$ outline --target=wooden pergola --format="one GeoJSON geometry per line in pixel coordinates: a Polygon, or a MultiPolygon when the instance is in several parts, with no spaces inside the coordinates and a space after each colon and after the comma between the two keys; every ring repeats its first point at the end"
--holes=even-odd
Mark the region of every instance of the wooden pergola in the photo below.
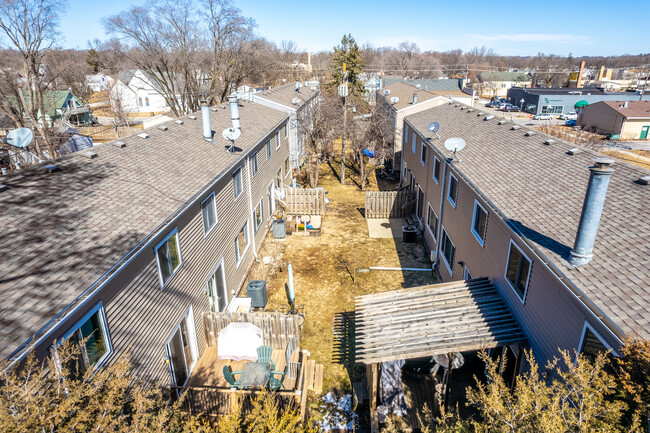
{"type": "Polygon", "coordinates": [[[368,386],[373,433],[378,430],[376,406],[378,371],[378,363],[403,359],[409,359],[494,348],[524,342],[525,336],[495,287],[487,278],[466,280],[360,296],[355,299],[355,333],[356,361],[367,365],[368,386]]]}

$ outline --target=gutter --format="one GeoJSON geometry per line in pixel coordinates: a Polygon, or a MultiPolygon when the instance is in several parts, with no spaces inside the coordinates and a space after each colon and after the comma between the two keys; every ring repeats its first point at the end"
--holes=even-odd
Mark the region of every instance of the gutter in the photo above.
{"type": "MultiPolygon", "coordinates": [[[[201,199],[204,193],[215,185],[223,176],[231,171],[233,167],[243,159],[247,159],[253,149],[263,142],[266,135],[251,146],[236,160],[225,168],[211,181],[197,193],[182,205],[111,268],[93,283],[49,321],[13,352],[6,358],[11,361],[5,370],[12,368],[15,364],[25,358],[31,349],[39,345],[48,338],[72,315],[85,307],[87,302],[99,292],[122,270],[134,260],[146,247],[151,246],[153,240],[168,229],[187,209],[201,199]]],[[[288,118],[284,118],[269,130],[275,130],[288,118]]]]}

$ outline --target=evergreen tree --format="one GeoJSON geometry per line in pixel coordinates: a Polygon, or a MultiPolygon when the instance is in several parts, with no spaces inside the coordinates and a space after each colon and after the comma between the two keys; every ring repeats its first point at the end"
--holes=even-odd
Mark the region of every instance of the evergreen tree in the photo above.
{"type": "Polygon", "coordinates": [[[330,68],[333,80],[331,84],[336,87],[344,81],[343,70],[343,65],[346,64],[346,75],[350,93],[355,94],[362,94],[364,83],[361,81],[359,76],[362,72],[364,64],[363,52],[359,47],[352,34],[344,35],[339,46],[334,47],[333,52],[330,56],[330,68]]]}

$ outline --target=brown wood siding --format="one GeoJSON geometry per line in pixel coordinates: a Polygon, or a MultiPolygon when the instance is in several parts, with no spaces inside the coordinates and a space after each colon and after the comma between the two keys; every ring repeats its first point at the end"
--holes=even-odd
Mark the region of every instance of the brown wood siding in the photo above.
{"type": "MultiPolygon", "coordinates": [[[[526,333],[537,360],[542,365],[559,354],[558,349],[577,351],[585,319],[611,345],[616,347],[615,341],[604,327],[594,319],[585,307],[563,286],[554,273],[547,269],[541,261],[537,260],[529,247],[517,239],[512,230],[465,181],[456,168],[451,168],[452,172],[458,180],[457,207],[453,207],[444,194],[443,202],[444,210],[440,221],[456,249],[451,276],[441,258],[439,269],[443,281],[459,280],[463,279],[463,267],[457,263],[463,261],[474,278],[485,276],[491,279],[526,333]],[[525,300],[523,304],[504,276],[511,238],[533,262],[525,300]],[[471,230],[475,199],[479,202],[488,213],[487,225],[484,246],[480,245],[471,230]]],[[[409,125],[409,142],[404,153],[406,163],[416,176],[416,182],[426,186],[425,201],[430,201],[438,217],[442,183],[437,185],[432,178],[434,150],[428,148],[426,172],[420,162],[420,147],[415,155],[411,150],[410,143],[413,128],[409,125]]],[[[425,228],[425,238],[430,248],[436,246],[425,228]]],[[[447,164],[445,188],[448,184],[450,168],[447,164]]],[[[457,165],[462,171],[462,162],[457,165]]],[[[422,138],[418,136],[418,146],[422,138]]]]}
{"type": "MultiPolygon", "coordinates": [[[[137,374],[145,380],[157,381],[165,385],[171,385],[169,366],[164,360],[165,344],[187,310],[192,305],[197,346],[200,356],[206,347],[201,313],[209,311],[209,300],[206,291],[207,280],[223,257],[228,301],[240,290],[253,259],[253,226],[249,197],[248,171],[250,167],[248,156],[256,150],[250,149],[236,166],[227,172],[195,202],[176,218],[173,224],[141,251],[87,304],[87,308],[70,317],[60,329],[59,337],[66,334],[72,325],[101,300],[104,307],[107,325],[113,349],[107,364],[115,362],[119,356],[128,351],[137,374]],[[182,265],[161,291],[154,248],[173,228],[177,228],[182,260],[182,265]],[[217,224],[208,234],[204,233],[201,204],[214,191],[217,213],[217,224]],[[240,264],[236,265],[235,238],[247,219],[250,231],[249,246],[240,264]],[[242,167],[242,194],[235,200],[232,176],[237,167],[242,167]]],[[[280,133],[281,146],[278,150],[272,145],[272,159],[266,160],[266,139],[256,146],[259,158],[258,173],[253,179],[250,190],[255,204],[259,197],[266,197],[266,189],[288,155],[288,143],[280,133]]],[[[262,225],[255,236],[257,249],[267,231],[267,225],[262,225]]],[[[38,349],[37,353],[45,353],[49,342],[38,349]]],[[[276,129],[267,136],[275,140],[276,129]]],[[[267,202],[264,216],[268,216],[267,202]]]]}

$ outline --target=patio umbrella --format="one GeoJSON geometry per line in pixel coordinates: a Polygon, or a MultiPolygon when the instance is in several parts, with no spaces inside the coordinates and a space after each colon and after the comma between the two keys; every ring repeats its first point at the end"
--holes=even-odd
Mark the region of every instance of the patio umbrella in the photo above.
{"type": "Polygon", "coordinates": [[[232,322],[220,331],[217,342],[218,359],[246,360],[253,361],[257,361],[257,348],[263,345],[262,329],[248,322],[232,322]]]}
{"type": "Polygon", "coordinates": [[[576,102],[574,106],[576,108],[581,108],[590,104],[588,102],[584,100],[579,100],[581,101],[576,102]]]}

